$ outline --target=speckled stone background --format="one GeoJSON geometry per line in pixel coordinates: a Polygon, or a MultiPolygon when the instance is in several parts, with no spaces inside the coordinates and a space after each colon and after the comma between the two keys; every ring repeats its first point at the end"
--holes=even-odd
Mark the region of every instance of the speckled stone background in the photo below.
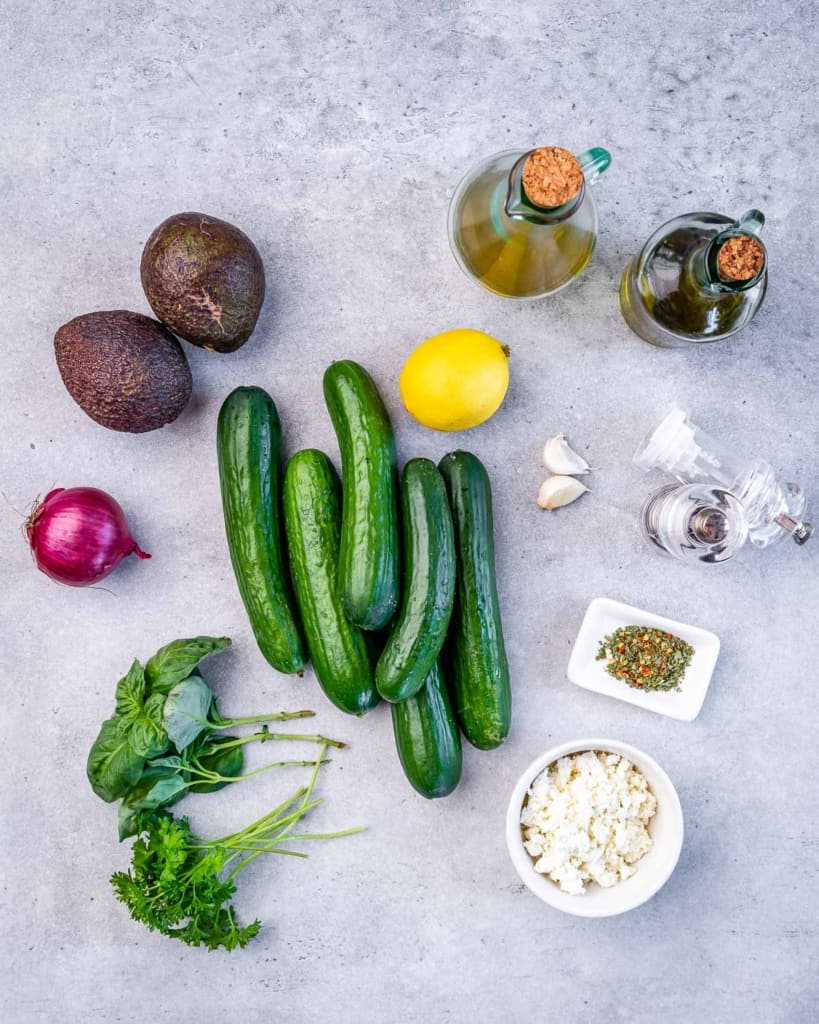
{"type": "MultiPolygon", "coordinates": [[[[746,552],[721,568],[688,568],[653,553],[639,536],[638,507],[659,482],[629,467],[636,441],[673,398],[738,450],[766,457],[819,502],[817,463],[817,12],[814,3],[504,3],[471,2],[108,4],[9,1],[2,5],[2,347],[2,696],[2,1018],[10,1024],[37,1022],[378,1022],[621,1022],[806,1024],[817,1019],[817,568],[819,544],[746,552]],[[469,446],[488,464],[495,488],[500,583],[515,694],[513,736],[494,754],[467,750],[463,785],[449,800],[427,804],[407,786],[397,762],[386,708],[358,723],[329,708],[313,681],[277,677],[257,652],[232,578],[222,528],[213,442],[218,406],[232,386],[256,382],[276,396],[290,451],[309,444],[337,453],[320,391],[323,368],[335,357],[359,358],[375,375],[395,420],[401,459],[469,446]],[[368,834],[313,849],[310,861],[257,862],[243,877],[237,907],[266,925],[246,952],[208,954],[147,933],[113,899],[106,878],[129,859],[116,840],[116,812],[93,797],[83,776],[86,752],[128,662],[178,635],[228,633],[236,645],[206,670],[226,710],[242,713],[313,705],[318,728],[351,741],[326,772],[316,827],[368,824],[368,834]],[[211,212],[241,225],[259,245],[268,273],[268,296],[256,335],[240,353],[222,358],[187,347],[196,395],[176,424],[143,437],[108,433],[83,415],[62,387],[51,352],[54,329],[75,314],[101,308],[148,310],[138,279],[140,248],[157,222],[182,208],[211,212]],[[548,745],[582,735],[620,737],[655,755],[677,784],[687,820],[686,842],[676,874],[649,905],[619,918],[585,922],[548,909],[522,888],[504,850],[507,793],[523,767],[548,745]],[[550,302],[508,305],[466,280],[451,257],[446,236],[447,202],[462,173],[493,150],[547,144],[609,147],[614,163],[595,188],[601,226],[598,250],[583,280],[550,302]],[[685,353],[653,349],[632,336],[617,313],[616,282],[627,259],[660,222],[692,208],[738,214],[752,205],[764,209],[771,270],[767,303],[746,333],[723,345],[685,353]],[[716,630],[724,645],[711,690],[697,721],[683,724],[569,686],[563,673],[586,604],[596,595],[611,596],[716,630]],[[438,436],[409,421],[396,385],[404,356],[425,336],[460,324],[486,329],[512,346],[510,397],[492,422],[464,436],[438,436]],[[98,485],[118,496],[152,562],[124,564],[105,591],[60,588],[35,571],[19,533],[19,509],[53,485],[98,485]],[[564,429],[598,468],[583,502],[552,516],[536,509],[542,439],[564,429]]],[[[203,834],[251,820],[302,780],[279,774],[185,805],[203,834]]]]}

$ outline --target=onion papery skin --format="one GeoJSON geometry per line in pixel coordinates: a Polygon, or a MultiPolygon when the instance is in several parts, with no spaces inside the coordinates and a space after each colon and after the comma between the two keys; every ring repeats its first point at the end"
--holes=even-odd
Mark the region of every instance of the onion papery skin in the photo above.
{"type": "Polygon", "coordinates": [[[102,490],[88,487],[54,489],[37,505],[26,523],[25,530],[37,567],[50,578],[62,584],[79,587],[93,585],[108,576],[126,556],[135,553],[141,559],[152,557],[141,550],[131,535],[124,511],[115,499],[102,490]]]}

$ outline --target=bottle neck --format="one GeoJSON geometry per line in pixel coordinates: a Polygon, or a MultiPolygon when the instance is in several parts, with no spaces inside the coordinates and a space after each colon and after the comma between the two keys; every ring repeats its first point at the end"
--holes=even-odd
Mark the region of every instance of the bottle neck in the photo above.
{"type": "Polygon", "coordinates": [[[690,267],[694,278],[704,292],[712,296],[737,293],[745,291],[756,286],[765,275],[767,262],[764,249],[759,239],[753,238],[752,243],[758,250],[758,265],[749,269],[743,277],[727,276],[721,269],[721,253],[725,245],[733,244],[738,240],[752,240],[750,236],[737,229],[737,224],[716,235],[707,241],[692,254],[690,267]]]}
{"type": "Polygon", "coordinates": [[[523,171],[530,153],[525,153],[517,161],[510,171],[504,204],[504,213],[513,219],[529,221],[529,223],[555,225],[568,219],[581,207],[585,194],[585,181],[582,182],[579,191],[569,201],[559,206],[549,207],[538,206],[529,199],[523,185],[523,171]]]}

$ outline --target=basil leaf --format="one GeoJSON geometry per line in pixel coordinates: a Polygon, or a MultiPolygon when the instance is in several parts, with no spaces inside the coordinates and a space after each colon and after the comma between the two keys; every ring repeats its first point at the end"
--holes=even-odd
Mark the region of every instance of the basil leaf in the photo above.
{"type": "Polygon", "coordinates": [[[175,772],[169,769],[148,766],[144,769],[138,782],[124,796],[120,802],[118,814],[119,841],[136,834],[137,818],[140,811],[170,806],[180,800],[187,788],[186,781],[175,772]]]}
{"type": "Polygon", "coordinates": [[[162,725],[158,725],[144,710],[139,716],[127,723],[130,730],[130,737],[134,750],[145,759],[154,757],[164,752],[169,747],[169,738],[162,725]]]}
{"type": "Polygon", "coordinates": [[[150,762],[148,767],[166,769],[183,770],[186,766],[186,762],[179,755],[169,755],[169,756],[153,758],[150,762]]]}
{"type": "MultiPolygon", "coordinates": [[[[212,738],[210,731],[204,731],[184,749],[184,759],[187,764],[194,758],[198,758],[207,753],[211,752],[212,738]]],[[[211,707],[215,707],[215,699],[213,697],[211,707]]]]}
{"type": "Polygon", "coordinates": [[[135,660],[126,675],[116,685],[116,714],[127,718],[135,717],[141,712],[145,698],[146,684],[144,670],[139,661],[135,660]]]}
{"type": "Polygon", "coordinates": [[[187,678],[178,683],[170,690],[165,701],[163,712],[163,724],[168,736],[177,749],[183,751],[208,725],[207,717],[212,701],[212,693],[202,678],[195,675],[187,678]]]}
{"type": "Polygon", "coordinates": [[[127,675],[118,682],[116,690],[116,715],[120,720],[124,729],[129,729],[131,744],[136,754],[144,758],[149,758],[163,752],[168,747],[168,739],[162,724],[162,707],[164,699],[161,695],[152,695],[145,700],[147,690],[143,668],[138,661],[134,661],[127,675]]]}
{"type": "Polygon", "coordinates": [[[124,724],[130,728],[131,741],[135,751],[145,758],[151,758],[165,751],[170,743],[162,722],[163,707],[165,698],[160,694],[150,696],[143,706],[120,716],[124,724]]]}
{"type": "Polygon", "coordinates": [[[136,751],[131,739],[131,730],[129,724],[122,718],[114,716],[104,722],[89,753],[87,763],[87,776],[95,794],[107,802],[112,802],[120,797],[139,781],[145,758],[136,751]]]}
{"type": "Polygon", "coordinates": [[[123,798],[123,802],[142,809],[154,809],[162,805],[167,805],[178,800],[186,788],[186,779],[174,768],[153,766],[149,764],[145,766],[138,782],[123,798]]]}
{"type": "Polygon", "coordinates": [[[131,808],[121,802],[118,809],[118,837],[121,842],[128,838],[137,834],[137,819],[140,812],[138,809],[131,808]]]}
{"type": "Polygon", "coordinates": [[[158,693],[152,693],[145,702],[144,707],[144,712],[155,724],[159,728],[163,728],[163,711],[165,700],[165,695],[158,693]]]}
{"type": "MultiPolygon", "coordinates": [[[[197,758],[198,765],[207,770],[215,772],[223,776],[233,778],[241,775],[244,764],[244,755],[242,746],[235,746],[223,750],[215,749],[209,753],[205,752],[197,758]]],[[[214,792],[230,784],[226,782],[216,782],[212,783],[201,781],[189,787],[192,792],[203,793],[214,792]]],[[[220,735],[219,740],[230,740],[235,738],[227,735],[220,735]]]]}
{"type": "Polygon", "coordinates": [[[178,683],[190,675],[202,659],[230,646],[231,642],[227,637],[218,638],[202,636],[193,638],[177,640],[160,649],[146,664],[145,675],[152,692],[166,694],[178,683]]]}

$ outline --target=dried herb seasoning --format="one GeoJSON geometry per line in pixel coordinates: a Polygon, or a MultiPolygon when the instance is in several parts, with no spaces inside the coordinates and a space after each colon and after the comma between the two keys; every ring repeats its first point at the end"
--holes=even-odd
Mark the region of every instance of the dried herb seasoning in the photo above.
{"type": "Polygon", "coordinates": [[[633,625],[620,628],[600,641],[596,660],[607,660],[606,673],[642,691],[663,691],[680,690],[681,681],[694,653],[693,647],[675,635],[655,628],[633,625]]]}

